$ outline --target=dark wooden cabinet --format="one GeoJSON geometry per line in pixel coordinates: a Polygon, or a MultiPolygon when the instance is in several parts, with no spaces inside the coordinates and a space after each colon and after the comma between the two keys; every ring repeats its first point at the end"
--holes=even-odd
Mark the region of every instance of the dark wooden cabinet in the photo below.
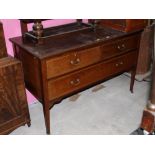
{"type": "MultiPolygon", "coordinates": [[[[49,39],[44,42],[44,44],[38,45],[30,41],[24,42],[22,37],[18,37],[10,39],[13,44],[14,48],[15,57],[21,60],[23,65],[26,86],[33,95],[42,103],[44,112],[46,128],[47,133],[50,134],[50,115],[49,111],[52,106],[56,103],[60,102],[64,98],[102,82],[105,80],[118,75],[126,71],[131,71],[131,79],[130,90],[133,92],[134,81],[136,70],[140,39],[142,30],[138,30],[130,33],[126,33],[102,26],[98,26],[95,28],[89,27],[81,31],[81,30],[69,33],[69,32],[53,36],[49,39]]],[[[57,28],[56,26],[55,31],[57,33],[57,28]]],[[[60,28],[64,31],[63,27],[60,28]]],[[[52,29],[54,33],[54,28],[52,29]]]]}
{"type": "Polygon", "coordinates": [[[25,89],[24,78],[23,74],[22,65],[20,61],[7,55],[6,48],[2,26],[0,23],[0,134],[7,134],[11,132],[18,127],[27,123],[29,127],[30,125],[30,119],[27,102],[25,89]]]}
{"type": "Polygon", "coordinates": [[[26,98],[24,81],[22,67],[21,62],[10,57],[0,58],[0,134],[5,134],[9,133],[18,127],[27,123],[29,125],[30,125],[30,121],[28,107],[26,98]]]}

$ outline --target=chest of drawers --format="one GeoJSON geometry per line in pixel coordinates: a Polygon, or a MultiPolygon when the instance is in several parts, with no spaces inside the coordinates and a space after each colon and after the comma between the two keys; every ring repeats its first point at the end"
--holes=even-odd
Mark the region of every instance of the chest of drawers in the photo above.
{"type": "Polygon", "coordinates": [[[44,111],[46,130],[49,135],[50,132],[50,117],[49,110],[55,103],[59,102],[64,98],[86,89],[90,87],[100,83],[112,77],[120,74],[126,71],[131,71],[131,79],[130,90],[133,91],[134,80],[135,76],[138,54],[140,35],[141,37],[141,31],[137,31],[130,33],[126,33],[105,28],[101,28],[95,32],[91,31],[76,33],[76,35],[66,36],[64,35],[61,39],[56,37],[50,40],[43,45],[37,46],[31,43],[23,43],[22,37],[19,37],[10,39],[13,44],[15,56],[22,61],[26,86],[31,93],[42,103],[44,111]]]}

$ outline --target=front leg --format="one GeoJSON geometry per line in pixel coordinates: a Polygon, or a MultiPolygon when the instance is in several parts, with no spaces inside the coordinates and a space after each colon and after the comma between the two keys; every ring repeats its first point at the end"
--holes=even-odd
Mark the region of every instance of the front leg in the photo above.
{"type": "Polygon", "coordinates": [[[27,124],[28,127],[32,126],[31,125],[31,121],[28,121],[27,124]]]}
{"type": "Polygon", "coordinates": [[[44,61],[41,61],[41,65],[42,81],[42,86],[43,102],[43,109],[45,122],[46,128],[46,133],[49,134],[50,134],[50,106],[48,94],[48,86],[47,75],[47,71],[46,60],[42,60],[44,61]]]}
{"type": "Polygon", "coordinates": [[[43,106],[44,116],[46,128],[46,133],[49,134],[50,134],[50,110],[48,104],[49,103],[44,102],[43,106]]]}

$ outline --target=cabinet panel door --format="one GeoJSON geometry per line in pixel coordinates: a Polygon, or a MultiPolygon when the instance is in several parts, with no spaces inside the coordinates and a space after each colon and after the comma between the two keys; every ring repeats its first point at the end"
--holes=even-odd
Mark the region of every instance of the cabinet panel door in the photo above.
{"type": "Polygon", "coordinates": [[[25,122],[29,119],[28,107],[27,104],[25,92],[23,77],[22,72],[21,63],[18,61],[10,59],[4,59],[4,57],[2,61],[1,59],[0,68],[0,134],[3,134],[3,132],[6,132],[11,130],[25,122]]]}

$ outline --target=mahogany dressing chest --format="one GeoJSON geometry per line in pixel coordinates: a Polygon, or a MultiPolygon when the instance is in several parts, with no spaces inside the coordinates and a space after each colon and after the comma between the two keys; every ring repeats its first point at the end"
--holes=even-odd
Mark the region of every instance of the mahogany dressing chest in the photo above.
{"type": "MultiPolygon", "coordinates": [[[[87,24],[83,24],[80,20],[76,23],[55,27],[44,32],[42,30],[41,21],[38,21],[34,24],[39,24],[34,29],[35,31],[20,37],[10,39],[13,44],[15,57],[22,61],[24,72],[24,76],[27,89],[42,103],[45,120],[47,134],[50,134],[50,108],[56,103],[60,102],[62,99],[100,83],[108,79],[121,74],[126,71],[131,71],[131,78],[130,89],[133,93],[133,88],[136,70],[140,39],[142,30],[138,30],[126,33],[126,32],[119,31],[105,26],[87,24]],[[36,33],[38,28],[37,38],[32,35],[36,33]],[[51,35],[50,37],[46,37],[49,31],[51,35]],[[32,38],[26,36],[32,36],[32,38]]],[[[33,21],[25,20],[26,24],[33,21]]],[[[28,32],[23,28],[24,32],[28,32]]]]}

